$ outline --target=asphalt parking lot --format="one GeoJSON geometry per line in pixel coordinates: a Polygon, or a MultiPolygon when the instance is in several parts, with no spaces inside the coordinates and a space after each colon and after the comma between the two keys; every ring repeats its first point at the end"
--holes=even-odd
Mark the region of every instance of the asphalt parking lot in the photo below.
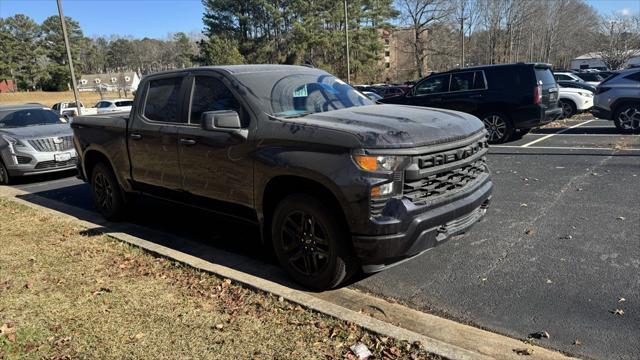
{"type": "MultiPolygon", "coordinates": [[[[496,186],[492,205],[484,221],[476,225],[467,236],[450,241],[413,260],[355,283],[353,287],[446,317],[518,338],[525,338],[532,333],[546,330],[552,337],[535,341],[541,345],[584,357],[597,358],[636,359],[640,353],[640,230],[640,135],[619,135],[610,122],[583,117],[578,119],[560,122],[557,126],[536,130],[517,141],[490,148],[489,162],[496,186]],[[624,315],[613,314],[616,309],[624,310],[624,315]]],[[[255,231],[211,215],[146,199],[134,213],[130,221],[258,258],[263,258],[255,231]]],[[[82,208],[91,209],[88,186],[73,178],[64,176],[37,178],[14,186],[26,191],[82,208]]]]}

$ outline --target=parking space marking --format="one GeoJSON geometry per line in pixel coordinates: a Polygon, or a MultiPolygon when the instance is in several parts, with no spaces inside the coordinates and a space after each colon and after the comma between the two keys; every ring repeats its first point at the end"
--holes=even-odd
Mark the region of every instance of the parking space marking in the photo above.
{"type": "MultiPolygon", "coordinates": [[[[619,149],[613,148],[609,148],[601,147],[603,148],[593,147],[570,147],[548,146],[530,146],[526,149],[540,149],[563,150],[591,150],[614,151],[640,151],[640,148],[623,148],[619,149]]],[[[509,145],[491,145],[490,148],[516,148],[521,149],[525,146],[509,145]]]]}
{"type": "Polygon", "coordinates": [[[562,133],[581,126],[589,123],[594,121],[596,121],[592,119],[569,127],[552,134],[549,134],[541,138],[532,141],[526,144],[522,145],[521,146],[521,147],[526,148],[534,144],[545,140],[549,138],[562,133]]]}
{"type": "MultiPolygon", "coordinates": [[[[552,135],[567,136],[590,137],[632,137],[630,138],[636,137],[640,137],[640,135],[628,134],[579,134],[581,133],[573,134],[564,134],[557,133],[552,135]]],[[[532,135],[536,135],[540,136],[544,134],[539,134],[535,133],[537,134],[530,134],[532,135]]]]}

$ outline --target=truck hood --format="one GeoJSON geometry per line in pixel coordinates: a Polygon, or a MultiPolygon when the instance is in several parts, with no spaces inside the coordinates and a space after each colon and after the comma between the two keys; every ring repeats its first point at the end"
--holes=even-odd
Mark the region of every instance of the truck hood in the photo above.
{"type": "Polygon", "coordinates": [[[73,134],[69,124],[54,124],[50,125],[42,125],[13,128],[0,128],[0,134],[3,134],[22,139],[39,138],[66,136],[72,136],[73,134]]]}
{"type": "Polygon", "coordinates": [[[298,123],[350,133],[356,137],[364,148],[401,148],[423,146],[449,142],[465,138],[484,129],[483,123],[477,118],[472,115],[456,111],[403,105],[388,105],[384,104],[354,107],[332,111],[312,114],[293,120],[298,123]]]}

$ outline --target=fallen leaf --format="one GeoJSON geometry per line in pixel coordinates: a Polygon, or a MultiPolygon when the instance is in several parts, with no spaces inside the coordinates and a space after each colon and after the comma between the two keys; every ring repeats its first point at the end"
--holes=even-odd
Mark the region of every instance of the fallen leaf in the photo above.
{"type": "Polygon", "coordinates": [[[581,346],[582,345],[581,341],[576,339],[573,344],[573,345],[577,346],[581,346]]]}
{"type": "Polygon", "coordinates": [[[526,235],[532,235],[536,232],[532,229],[527,229],[525,232],[526,235]]]}
{"type": "Polygon", "coordinates": [[[519,207],[527,207],[529,206],[525,203],[523,203],[519,205],[521,206],[519,207]]]}
{"type": "Polygon", "coordinates": [[[25,288],[27,289],[31,289],[33,287],[33,283],[31,282],[27,282],[29,283],[25,284],[25,288]]]}
{"type": "Polygon", "coordinates": [[[546,331],[542,331],[530,334],[529,333],[529,338],[541,339],[544,338],[550,338],[550,334],[546,331]]]}
{"type": "Polygon", "coordinates": [[[547,284],[551,284],[554,282],[552,280],[548,279],[546,281],[547,284]]]}
{"type": "Polygon", "coordinates": [[[16,333],[15,324],[11,322],[7,322],[9,323],[4,323],[0,328],[0,336],[4,336],[5,337],[11,342],[15,341],[15,335],[16,333]]]}
{"type": "Polygon", "coordinates": [[[222,330],[224,327],[224,325],[222,324],[216,324],[215,327],[217,330],[222,330]]]}
{"type": "Polygon", "coordinates": [[[572,239],[572,235],[566,235],[560,238],[561,239],[570,240],[572,239]]]}
{"type": "Polygon", "coordinates": [[[623,221],[627,219],[626,218],[622,216],[618,217],[617,216],[617,220],[623,221]]]}
{"type": "Polygon", "coordinates": [[[529,348],[525,348],[523,349],[515,349],[513,350],[517,355],[528,356],[532,355],[534,351],[533,349],[529,348]]]}
{"type": "Polygon", "coordinates": [[[624,310],[620,309],[616,309],[611,311],[614,315],[620,315],[620,316],[624,315],[624,310]]]}
{"type": "Polygon", "coordinates": [[[618,300],[619,303],[625,302],[627,300],[623,297],[620,297],[618,300]]]}
{"type": "Polygon", "coordinates": [[[105,293],[111,293],[111,290],[108,288],[102,287],[97,290],[96,290],[91,294],[94,296],[101,295],[105,293]]]}
{"type": "Polygon", "coordinates": [[[372,355],[373,355],[369,349],[365,344],[361,343],[357,343],[350,347],[350,350],[356,355],[358,359],[362,360],[366,360],[367,359],[372,355]]]}
{"type": "Polygon", "coordinates": [[[143,339],[142,338],[146,335],[142,332],[137,334],[133,337],[137,340],[143,339]]]}

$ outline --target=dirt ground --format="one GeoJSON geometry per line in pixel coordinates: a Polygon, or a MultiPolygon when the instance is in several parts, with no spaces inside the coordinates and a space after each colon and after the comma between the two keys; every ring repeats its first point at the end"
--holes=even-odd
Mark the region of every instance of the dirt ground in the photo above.
{"type": "MultiPolygon", "coordinates": [[[[36,91],[32,92],[27,92],[5,93],[0,94],[0,105],[9,104],[19,104],[31,102],[41,103],[49,107],[58,102],[74,100],[74,95],[72,91],[58,92],[51,92],[36,91]]],[[[87,107],[93,107],[101,98],[99,92],[80,92],[79,94],[81,102],[87,107]]],[[[105,99],[117,98],[121,98],[124,96],[118,96],[118,92],[107,92],[103,94],[105,99]]],[[[133,95],[129,94],[128,98],[133,98],[133,95]]]]}
{"type": "Polygon", "coordinates": [[[0,359],[46,358],[51,359],[90,358],[197,358],[252,359],[288,358],[301,359],[356,359],[349,347],[362,342],[373,354],[372,359],[434,359],[417,345],[397,341],[368,332],[356,326],[310,311],[281,299],[148,253],[95,232],[87,231],[71,223],[0,198],[0,359]]]}

